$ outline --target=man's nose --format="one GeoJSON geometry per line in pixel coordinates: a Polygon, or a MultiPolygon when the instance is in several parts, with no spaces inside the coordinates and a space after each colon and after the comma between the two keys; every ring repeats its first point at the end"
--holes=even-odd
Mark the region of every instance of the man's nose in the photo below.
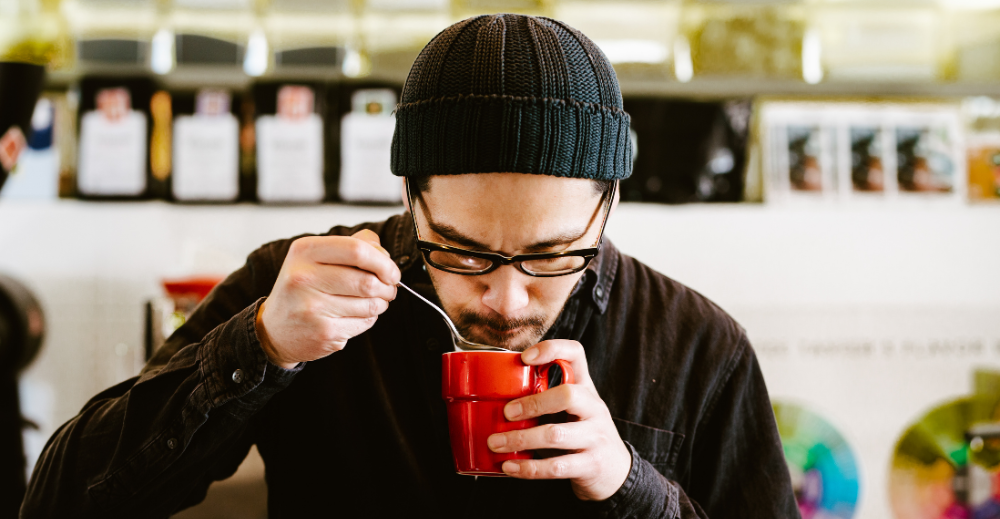
{"type": "Polygon", "coordinates": [[[505,316],[514,316],[529,304],[529,297],[527,289],[526,276],[520,272],[512,265],[506,265],[487,275],[486,283],[487,287],[482,297],[482,303],[494,311],[505,316]]]}

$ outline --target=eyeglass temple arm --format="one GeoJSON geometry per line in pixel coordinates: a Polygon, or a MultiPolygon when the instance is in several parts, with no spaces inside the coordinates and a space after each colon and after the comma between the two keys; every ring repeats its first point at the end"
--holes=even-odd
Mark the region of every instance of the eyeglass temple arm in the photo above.
{"type": "Polygon", "coordinates": [[[613,206],[618,183],[618,180],[614,180],[610,191],[608,204],[602,221],[601,227],[601,231],[597,245],[599,247],[603,242],[605,226],[613,206]]]}
{"type": "Polygon", "coordinates": [[[411,220],[413,227],[415,240],[419,240],[420,238],[418,227],[416,222],[416,218],[413,199],[411,192],[410,185],[410,180],[408,177],[404,177],[404,183],[406,191],[410,214],[411,214],[411,220]]]}

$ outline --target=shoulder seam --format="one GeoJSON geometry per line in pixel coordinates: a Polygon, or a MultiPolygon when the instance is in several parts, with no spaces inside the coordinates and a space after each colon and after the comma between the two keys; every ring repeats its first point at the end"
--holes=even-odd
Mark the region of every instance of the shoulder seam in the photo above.
{"type": "Polygon", "coordinates": [[[700,421],[696,429],[696,438],[700,436],[703,424],[709,422],[723,390],[727,387],[738,364],[739,359],[745,355],[749,347],[749,342],[746,334],[741,334],[738,346],[732,354],[726,367],[720,383],[715,389],[710,399],[704,415],[700,421]]]}

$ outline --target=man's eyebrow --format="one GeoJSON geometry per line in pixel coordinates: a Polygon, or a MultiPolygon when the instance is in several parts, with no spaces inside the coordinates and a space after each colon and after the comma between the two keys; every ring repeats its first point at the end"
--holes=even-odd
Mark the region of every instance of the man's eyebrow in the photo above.
{"type": "Polygon", "coordinates": [[[430,229],[439,235],[450,241],[462,246],[467,247],[488,250],[487,246],[469,237],[465,236],[452,226],[435,222],[425,213],[425,218],[427,219],[430,229]]]}
{"type": "MultiPolygon", "coordinates": [[[[488,246],[469,237],[464,235],[452,226],[433,221],[426,212],[425,217],[431,230],[444,238],[461,246],[487,251],[490,250],[488,246]]],[[[582,238],[587,233],[587,227],[579,230],[560,233],[548,239],[528,245],[521,250],[526,253],[543,251],[549,248],[574,242],[582,238]]]]}
{"type": "Polygon", "coordinates": [[[545,241],[537,242],[524,248],[523,251],[528,253],[533,252],[539,252],[550,248],[575,242],[582,238],[586,234],[588,229],[585,227],[577,231],[569,231],[558,234],[545,241]]]}

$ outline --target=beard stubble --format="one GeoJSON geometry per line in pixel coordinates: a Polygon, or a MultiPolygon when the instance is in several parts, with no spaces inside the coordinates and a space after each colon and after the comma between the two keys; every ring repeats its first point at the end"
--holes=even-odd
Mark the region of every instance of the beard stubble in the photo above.
{"type": "Polygon", "coordinates": [[[499,316],[483,316],[471,311],[463,311],[459,314],[456,325],[463,337],[474,342],[501,347],[515,351],[522,351],[535,344],[544,336],[548,328],[545,316],[540,314],[525,317],[510,319],[499,316]],[[502,332],[521,329],[517,336],[510,338],[505,338],[490,332],[494,330],[502,332]],[[481,334],[473,331],[476,326],[485,333],[481,334]],[[520,343],[513,343],[512,339],[518,340],[520,343]]]}

